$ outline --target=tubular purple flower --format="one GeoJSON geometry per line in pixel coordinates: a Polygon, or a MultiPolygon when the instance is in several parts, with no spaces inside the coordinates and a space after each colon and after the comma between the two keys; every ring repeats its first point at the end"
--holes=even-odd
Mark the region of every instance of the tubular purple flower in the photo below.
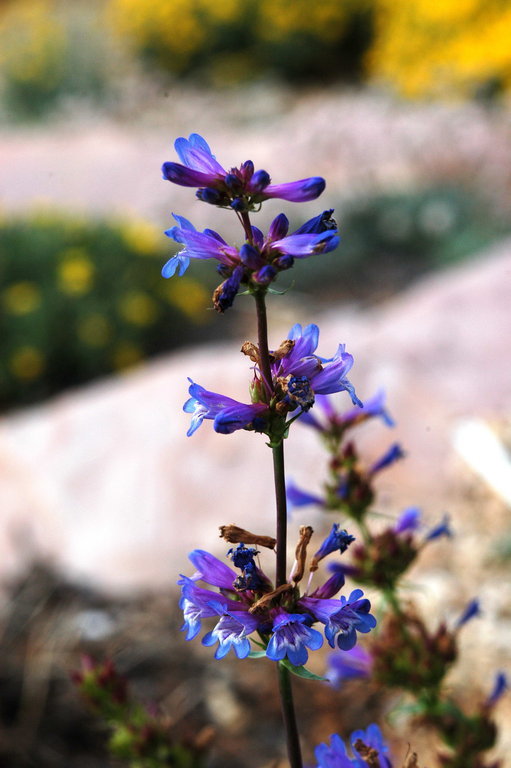
{"type": "Polygon", "coordinates": [[[331,599],[336,595],[345,584],[345,571],[343,566],[334,563],[330,565],[329,571],[331,571],[332,575],[329,579],[313,591],[310,596],[312,598],[331,599]]]}
{"type": "Polygon", "coordinates": [[[163,178],[184,186],[208,186],[214,183],[226,175],[225,169],[217,162],[205,140],[198,134],[191,134],[188,140],[182,137],[178,138],[173,145],[183,165],[172,162],[165,162],[162,168],[163,178]]]}
{"type": "Polygon", "coordinates": [[[372,466],[369,470],[369,475],[373,476],[393,464],[397,461],[405,457],[405,454],[401,447],[398,443],[393,443],[384,455],[376,462],[372,466]]]}
{"type": "Polygon", "coordinates": [[[193,580],[182,575],[178,583],[182,590],[182,595],[180,601],[180,606],[183,611],[184,619],[184,623],[181,629],[187,631],[187,640],[191,640],[200,632],[202,619],[211,617],[217,615],[217,611],[211,607],[212,602],[222,602],[223,607],[226,611],[230,607],[238,607],[235,602],[227,599],[217,593],[211,591],[197,586],[193,580]]]}
{"type": "Polygon", "coordinates": [[[324,506],[324,500],[320,497],[302,490],[290,479],[286,484],[286,495],[289,506],[291,510],[294,508],[310,505],[324,506]]]}
{"type": "Polygon", "coordinates": [[[336,641],[339,648],[343,650],[350,650],[356,643],[356,632],[367,633],[376,626],[376,619],[369,613],[371,606],[369,600],[363,597],[363,590],[357,589],[352,591],[348,599],[343,596],[338,599],[327,600],[307,597],[300,598],[300,604],[312,613],[317,619],[325,624],[325,635],[331,647],[335,647],[336,641]]]}
{"type": "Polygon", "coordinates": [[[507,677],[504,672],[500,671],[496,675],[493,688],[489,696],[484,703],[485,708],[493,708],[508,689],[509,685],[507,677]]]}
{"type": "Polygon", "coordinates": [[[421,521],[421,510],[416,507],[412,507],[403,511],[393,527],[393,531],[398,535],[407,531],[415,531],[419,528],[421,521]]]}
{"type": "Polygon", "coordinates": [[[450,525],[450,518],[448,514],[445,514],[439,524],[432,528],[426,536],[424,541],[431,541],[444,536],[451,538],[453,534],[450,525]]]}
{"type": "Polygon", "coordinates": [[[341,240],[334,231],[319,233],[320,234],[293,234],[271,243],[271,249],[298,258],[304,258],[314,254],[325,253],[335,250],[341,240]]]}
{"type": "Polygon", "coordinates": [[[458,630],[468,622],[472,619],[481,615],[480,601],[476,598],[468,603],[463,612],[456,622],[456,629],[458,630]]]}
{"type": "Polygon", "coordinates": [[[334,652],[329,655],[326,675],[331,685],[337,688],[347,680],[357,678],[365,678],[370,677],[373,664],[373,660],[369,652],[357,644],[350,651],[334,652]]]}
{"type": "Polygon", "coordinates": [[[275,661],[280,661],[287,657],[294,666],[302,666],[307,662],[308,658],[307,648],[315,651],[323,645],[323,636],[316,630],[306,625],[307,617],[302,614],[291,614],[278,608],[272,629],[273,634],[268,644],[266,652],[267,657],[275,661]]]}
{"type": "Polygon", "coordinates": [[[276,185],[266,186],[263,191],[264,199],[271,198],[277,198],[286,200],[289,202],[305,202],[313,200],[320,196],[325,189],[326,183],[324,179],[320,177],[312,177],[300,180],[276,185]]]}
{"type": "Polygon", "coordinates": [[[340,525],[338,523],[334,523],[329,534],[322,543],[321,546],[315,554],[314,559],[317,563],[325,557],[333,552],[338,551],[342,554],[346,551],[351,543],[355,541],[355,537],[350,534],[344,529],[340,529],[340,525]]]}
{"type": "Polygon", "coordinates": [[[231,611],[226,611],[222,603],[212,601],[211,606],[221,617],[216,626],[202,638],[202,644],[208,647],[220,643],[215,653],[215,658],[220,659],[227,655],[230,649],[233,648],[238,658],[243,659],[249,655],[251,647],[248,636],[257,629],[258,620],[245,611],[241,610],[231,611]]]}
{"type": "Polygon", "coordinates": [[[221,588],[232,589],[233,584],[237,577],[237,575],[231,568],[207,551],[197,549],[191,552],[188,557],[196,569],[196,573],[191,577],[193,581],[202,580],[211,585],[221,588]]]}
{"type": "Polygon", "coordinates": [[[173,276],[176,272],[179,276],[183,275],[192,259],[204,260],[212,258],[229,267],[235,266],[238,261],[238,253],[237,249],[228,245],[219,234],[209,229],[200,232],[185,218],[172,213],[178,224],[165,231],[168,237],[185,246],[183,250],[169,259],[162,269],[162,276],[167,278],[173,276]]]}
{"type": "Polygon", "coordinates": [[[190,398],[184,403],[183,410],[188,413],[192,413],[192,421],[186,436],[191,436],[200,426],[205,418],[214,420],[214,430],[223,434],[229,434],[238,429],[249,428],[257,418],[264,419],[264,415],[268,412],[268,407],[262,403],[250,404],[245,404],[228,397],[207,390],[189,379],[191,383],[189,389],[190,398]]]}

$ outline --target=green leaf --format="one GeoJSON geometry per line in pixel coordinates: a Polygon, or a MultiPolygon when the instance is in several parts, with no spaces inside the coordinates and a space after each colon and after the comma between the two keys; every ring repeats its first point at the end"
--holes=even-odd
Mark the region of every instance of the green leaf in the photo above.
{"type": "Polygon", "coordinates": [[[267,652],[263,651],[251,651],[248,656],[248,658],[253,658],[253,659],[265,657],[267,652]]]}
{"type": "Polygon", "coordinates": [[[293,674],[304,679],[314,680],[321,681],[328,681],[328,678],[314,674],[308,670],[303,666],[296,666],[294,665],[286,659],[279,661],[280,666],[281,665],[293,674]]]}

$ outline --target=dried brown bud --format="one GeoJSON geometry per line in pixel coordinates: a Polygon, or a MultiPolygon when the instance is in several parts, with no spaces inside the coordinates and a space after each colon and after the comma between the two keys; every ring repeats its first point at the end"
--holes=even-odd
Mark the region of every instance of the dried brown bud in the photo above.
{"type": "Polygon", "coordinates": [[[220,526],[220,537],[231,543],[237,543],[250,544],[263,547],[274,550],[276,545],[276,539],[272,537],[252,533],[235,525],[232,524],[220,526]]]}
{"type": "Polygon", "coordinates": [[[258,363],[260,362],[259,350],[257,346],[253,342],[245,341],[241,348],[241,352],[249,357],[253,362],[258,363]]]}
{"type": "Polygon", "coordinates": [[[275,599],[288,592],[294,592],[296,588],[292,585],[287,583],[278,587],[274,590],[264,595],[249,608],[249,613],[255,613],[260,610],[266,609],[267,606],[275,599]]]}
{"type": "Polygon", "coordinates": [[[277,350],[270,352],[270,358],[271,362],[274,362],[283,359],[293,348],[295,344],[294,340],[287,339],[282,342],[277,350]]]}
{"type": "Polygon", "coordinates": [[[418,762],[418,758],[417,753],[413,752],[412,754],[407,755],[407,756],[403,765],[403,768],[419,768],[418,762]]]}
{"type": "Polygon", "coordinates": [[[304,574],[307,551],[307,547],[310,541],[313,531],[312,526],[301,526],[299,530],[299,538],[295,552],[295,564],[294,564],[291,576],[291,580],[296,584],[302,579],[304,574]]]}

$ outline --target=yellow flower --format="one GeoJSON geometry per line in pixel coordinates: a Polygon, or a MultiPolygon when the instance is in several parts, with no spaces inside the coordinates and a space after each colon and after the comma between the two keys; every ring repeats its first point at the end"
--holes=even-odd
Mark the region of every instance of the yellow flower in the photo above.
{"type": "Polygon", "coordinates": [[[143,292],[132,291],[124,295],[119,302],[119,313],[123,319],[132,324],[138,326],[147,326],[152,324],[156,318],[157,314],[157,306],[153,299],[143,292]]]}
{"type": "Polygon", "coordinates": [[[139,254],[144,255],[152,255],[161,247],[164,240],[161,233],[151,223],[141,220],[137,220],[128,222],[122,225],[121,232],[123,240],[130,249],[139,254]]]}
{"type": "Polygon", "coordinates": [[[143,359],[143,350],[137,345],[131,342],[123,341],[118,344],[114,350],[112,356],[112,362],[115,368],[121,370],[135,366],[143,359]]]}
{"type": "Polygon", "coordinates": [[[63,260],[58,267],[58,277],[60,289],[64,292],[73,295],[79,295],[88,292],[92,286],[94,273],[94,266],[85,250],[80,248],[69,248],[63,254],[63,260]]]}
{"type": "Polygon", "coordinates": [[[3,301],[6,311],[14,315],[23,315],[31,313],[38,308],[41,302],[41,298],[39,290],[35,283],[28,281],[21,281],[8,286],[3,293],[3,301]]]}
{"type": "Polygon", "coordinates": [[[207,321],[207,316],[205,310],[211,304],[209,295],[206,289],[198,282],[192,278],[186,277],[182,277],[177,280],[166,281],[164,285],[164,296],[170,304],[176,307],[184,314],[194,321],[199,323],[207,321]]]}
{"type": "Polygon", "coordinates": [[[98,312],[87,316],[80,321],[77,331],[78,337],[82,342],[91,347],[102,347],[106,345],[112,336],[112,328],[107,318],[98,312]]]}
{"type": "Polygon", "coordinates": [[[31,346],[24,346],[15,352],[9,360],[9,368],[16,378],[23,380],[32,380],[38,378],[43,371],[45,366],[44,358],[40,351],[31,346]]]}

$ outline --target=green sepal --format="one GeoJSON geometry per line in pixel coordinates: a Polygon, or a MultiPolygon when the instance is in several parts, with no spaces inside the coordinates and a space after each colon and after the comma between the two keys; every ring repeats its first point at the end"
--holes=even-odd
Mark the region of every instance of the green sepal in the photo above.
{"type": "Polygon", "coordinates": [[[248,658],[256,659],[258,658],[262,658],[266,656],[266,652],[264,651],[252,651],[248,654],[248,658]]]}
{"type": "Polygon", "coordinates": [[[308,670],[303,666],[296,666],[291,663],[287,658],[278,662],[282,666],[295,675],[301,678],[311,680],[324,681],[328,681],[328,678],[314,674],[308,670]]]}
{"type": "Polygon", "coordinates": [[[293,281],[290,286],[282,290],[277,290],[273,288],[269,287],[268,288],[268,293],[274,294],[277,295],[284,295],[290,290],[294,287],[295,281],[293,281]]]}

